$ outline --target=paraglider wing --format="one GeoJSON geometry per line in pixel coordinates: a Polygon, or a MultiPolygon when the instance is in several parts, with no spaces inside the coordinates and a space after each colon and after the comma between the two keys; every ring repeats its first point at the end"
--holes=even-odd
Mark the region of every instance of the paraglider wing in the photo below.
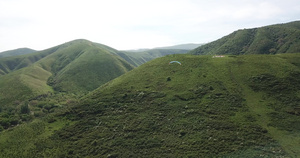
{"type": "Polygon", "coordinates": [[[182,64],[178,61],[173,61],[169,62],[169,64],[173,63],[177,63],[181,65],[182,64]]]}

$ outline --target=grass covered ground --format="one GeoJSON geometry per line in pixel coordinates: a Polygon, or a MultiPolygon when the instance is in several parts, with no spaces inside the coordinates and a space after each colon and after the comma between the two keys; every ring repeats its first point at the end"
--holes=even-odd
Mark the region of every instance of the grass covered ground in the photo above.
{"type": "Polygon", "coordinates": [[[153,60],[109,82],[82,98],[68,104],[68,108],[59,110],[44,119],[23,125],[1,133],[0,138],[0,156],[12,157],[16,154],[26,157],[296,157],[300,155],[300,128],[299,114],[300,86],[299,71],[300,54],[286,54],[282,55],[259,55],[227,56],[220,58],[212,58],[212,56],[171,55],[153,60]],[[35,133],[35,137],[25,133],[24,137],[13,137],[20,131],[32,131],[38,123],[40,132],[35,133]],[[175,60],[180,61],[182,65],[168,63],[175,60]]]}

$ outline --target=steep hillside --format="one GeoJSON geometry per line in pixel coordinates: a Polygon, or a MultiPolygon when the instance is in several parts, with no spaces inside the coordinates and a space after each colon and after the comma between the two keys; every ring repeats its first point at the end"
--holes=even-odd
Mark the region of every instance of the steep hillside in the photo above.
{"type": "Polygon", "coordinates": [[[16,71],[7,75],[3,76],[0,77],[0,96],[1,94],[0,102],[1,106],[3,106],[8,102],[14,101],[21,100],[25,98],[32,97],[32,94],[36,95],[50,91],[52,91],[50,87],[46,84],[46,82],[51,73],[38,66],[34,65],[31,66],[17,71],[16,71]]]}
{"type": "MultiPolygon", "coordinates": [[[[39,52],[33,54],[35,55],[29,55],[25,57],[19,57],[23,61],[31,58],[36,59],[28,66],[10,73],[1,77],[0,78],[0,95],[1,93],[0,104],[3,106],[17,100],[21,101],[32,97],[54,91],[52,89],[52,88],[56,91],[62,91],[79,94],[81,93],[85,93],[96,88],[110,80],[115,78],[132,69],[133,67],[128,63],[117,55],[115,54],[115,50],[106,46],[100,44],[96,44],[86,40],[76,40],[39,52]],[[23,88],[17,88],[19,87],[25,87],[23,88]]],[[[18,62],[17,57],[11,57],[9,60],[5,60],[4,65],[13,65],[18,62]],[[11,64],[6,64],[10,61],[15,61],[11,64]]]]}
{"type": "Polygon", "coordinates": [[[0,53],[0,58],[12,56],[23,55],[35,52],[37,51],[29,48],[20,48],[18,49],[12,50],[1,52],[0,53]]]}
{"type": "Polygon", "coordinates": [[[64,47],[39,62],[40,66],[53,73],[53,75],[48,79],[48,84],[53,86],[55,90],[62,91],[66,91],[75,93],[80,92],[86,92],[94,89],[105,83],[110,80],[115,78],[132,69],[134,67],[128,63],[117,55],[117,51],[109,47],[99,44],[93,43],[89,41],[83,40],[76,40],[64,45],[64,47]]]}
{"type": "Polygon", "coordinates": [[[107,83],[86,96],[78,104],[39,121],[30,123],[0,134],[1,157],[134,157],[296,157],[300,155],[300,117],[299,113],[300,91],[300,54],[282,54],[280,55],[259,55],[227,56],[220,58],[212,58],[212,56],[171,55],[153,60],[107,83]],[[180,61],[182,65],[175,63],[169,65],[169,61],[180,61]]]}
{"type": "Polygon", "coordinates": [[[119,55],[128,62],[136,67],[141,65],[147,62],[156,58],[157,58],[172,54],[184,54],[188,52],[190,50],[182,49],[149,49],[151,50],[147,50],[139,52],[125,52],[127,51],[119,52],[118,55],[119,55]]]}
{"type": "Polygon", "coordinates": [[[300,21],[293,22],[284,24],[280,24],[262,27],[261,28],[245,29],[236,31],[220,39],[210,43],[206,44],[195,49],[190,52],[192,54],[203,54],[201,55],[210,54],[231,54],[235,55],[242,54],[267,54],[290,53],[296,53],[300,52],[300,21]]]}

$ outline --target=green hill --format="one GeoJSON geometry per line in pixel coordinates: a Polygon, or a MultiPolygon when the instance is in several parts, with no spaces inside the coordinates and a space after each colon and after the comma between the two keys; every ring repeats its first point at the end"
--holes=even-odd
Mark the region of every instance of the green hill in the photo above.
{"type": "Polygon", "coordinates": [[[133,67],[124,60],[115,54],[116,50],[100,44],[96,44],[86,40],[75,40],[46,50],[23,56],[3,58],[3,62],[0,62],[3,65],[7,65],[8,71],[9,73],[0,77],[0,95],[1,93],[0,103],[2,106],[17,100],[21,101],[32,97],[50,92],[57,91],[61,91],[78,94],[85,93],[96,88],[110,80],[115,78],[132,69],[133,67]],[[29,61],[25,68],[18,69],[19,66],[18,59],[22,61],[29,61]],[[35,59],[32,61],[29,59],[35,59]]]}
{"type": "Polygon", "coordinates": [[[220,39],[210,43],[206,44],[195,49],[190,52],[192,54],[202,55],[209,54],[231,54],[235,55],[242,54],[267,54],[290,53],[296,53],[300,52],[300,38],[299,40],[300,32],[300,21],[296,21],[291,23],[272,25],[259,28],[247,29],[239,30],[232,33],[220,39]]]}
{"type": "Polygon", "coordinates": [[[0,102],[1,108],[5,108],[10,107],[13,102],[17,103],[13,107],[13,109],[21,102],[32,97],[46,93],[53,92],[52,87],[46,84],[48,79],[52,74],[50,71],[46,70],[38,64],[36,62],[45,57],[53,53],[57,50],[59,46],[39,52],[35,52],[30,54],[15,56],[10,57],[0,58],[0,93],[1,97],[0,98],[0,102]]]}
{"type": "Polygon", "coordinates": [[[38,63],[44,68],[49,71],[53,74],[48,81],[48,84],[52,85],[55,89],[60,91],[77,92],[85,92],[90,91],[96,88],[110,80],[115,78],[132,69],[134,67],[128,63],[117,55],[117,50],[111,48],[100,44],[93,43],[89,41],[83,40],[77,40],[64,45],[64,48],[59,49],[54,53],[45,58],[38,63]]]}
{"type": "Polygon", "coordinates": [[[146,52],[139,53],[121,52],[107,46],[85,40],[75,40],[45,50],[23,55],[0,58],[0,85],[0,104],[3,106],[7,104],[10,104],[15,101],[23,103],[22,101],[39,95],[56,92],[65,92],[79,94],[86,93],[119,76],[132,69],[133,69],[133,66],[138,66],[148,61],[168,54],[181,53],[186,53],[188,50],[150,50],[146,52]]]}
{"type": "Polygon", "coordinates": [[[18,49],[12,50],[1,52],[0,53],[0,58],[12,56],[23,55],[35,52],[37,51],[29,48],[20,48],[18,49]]]}
{"type": "MultiPolygon", "coordinates": [[[[104,49],[111,53],[119,56],[125,60],[129,63],[136,67],[146,62],[156,58],[171,54],[184,54],[188,52],[190,50],[176,49],[153,49],[141,52],[137,52],[119,51],[116,50],[107,46],[101,44],[93,43],[82,47],[86,48],[90,47],[92,49],[95,47],[99,48],[104,49]]],[[[14,53],[8,53],[12,56],[3,56],[3,58],[0,57],[0,75],[4,75],[16,70],[29,66],[41,59],[55,52],[59,51],[64,48],[67,43],[61,45],[53,47],[49,49],[44,50],[33,53],[21,55],[11,55],[14,53]]],[[[82,49],[80,45],[76,48],[72,48],[73,50],[69,49],[75,52],[82,49]]],[[[58,63],[62,60],[62,58],[54,63],[58,64],[56,63],[63,64],[67,64],[65,63],[58,63]]],[[[79,43],[80,40],[74,40],[76,41],[70,43],[75,43],[73,44],[79,43]]],[[[18,52],[19,48],[15,51],[18,52]]],[[[82,40],[80,41],[84,41],[86,40],[82,40]]],[[[10,52],[12,51],[7,51],[10,52]]],[[[73,58],[76,56],[72,57],[73,58]]],[[[65,62],[67,61],[62,61],[65,62]]]]}
{"type": "Polygon", "coordinates": [[[22,55],[12,56],[0,58],[0,76],[3,75],[4,75],[16,70],[29,66],[33,64],[39,60],[45,57],[54,52],[58,49],[57,47],[53,47],[53,48],[42,51],[26,54],[22,55]]]}
{"type": "Polygon", "coordinates": [[[226,56],[221,58],[212,58],[212,56],[170,55],[150,61],[100,87],[67,109],[59,111],[40,120],[25,124],[0,134],[0,157],[296,157],[300,155],[300,123],[299,119],[300,83],[300,54],[226,56]],[[183,65],[167,63],[174,60],[180,61],[183,65]]]}
{"type": "Polygon", "coordinates": [[[38,66],[34,65],[32,65],[32,66],[24,68],[3,76],[0,76],[0,95],[1,95],[0,99],[0,103],[1,107],[5,107],[13,102],[19,102],[34,96],[50,92],[52,92],[52,88],[46,84],[47,79],[51,76],[51,73],[38,66]]]}

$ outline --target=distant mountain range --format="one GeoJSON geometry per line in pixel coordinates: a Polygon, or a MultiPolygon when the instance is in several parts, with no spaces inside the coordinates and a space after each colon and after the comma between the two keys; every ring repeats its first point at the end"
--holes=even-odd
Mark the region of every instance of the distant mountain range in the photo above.
{"type": "Polygon", "coordinates": [[[191,50],[196,48],[202,45],[205,45],[203,44],[196,44],[191,43],[187,44],[182,44],[171,46],[162,47],[158,47],[150,49],[144,49],[128,50],[124,50],[127,52],[143,52],[151,50],[155,50],[159,49],[157,50],[166,49],[172,49],[187,50],[191,50]]]}
{"type": "Polygon", "coordinates": [[[119,55],[132,65],[137,66],[141,65],[153,59],[164,56],[174,54],[184,54],[188,52],[189,52],[189,50],[181,49],[148,49],[150,50],[146,50],[139,52],[135,52],[123,51],[117,54],[119,55]]]}
{"type": "Polygon", "coordinates": [[[153,49],[177,49],[190,50],[194,49],[202,45],[205,45],[203,44],[198,44],[191,43],[187,44],[183,44],[171,46],[163,47],[158,47],[153,49]]]}

